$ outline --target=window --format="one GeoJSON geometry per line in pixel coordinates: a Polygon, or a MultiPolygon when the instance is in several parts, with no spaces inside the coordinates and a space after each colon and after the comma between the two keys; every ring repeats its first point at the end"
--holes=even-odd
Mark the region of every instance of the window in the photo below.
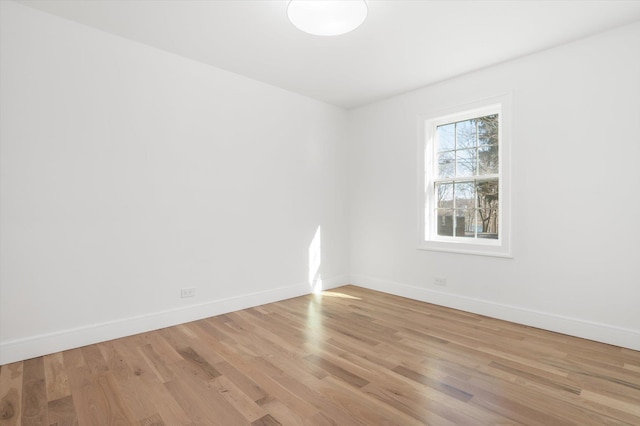
{"type": "Polygon", "coordinates": [[[508,97],[502,97],[480,106],[465,108],[463,111],[423,120],[424,129],[420,155],[424,157],[423,168],[424,178],[421,182],[423,201],[420,214],[421,226],[420,248],[475,254],[481,254],[510,257],[509,230],[509,160],[508,97]]]}

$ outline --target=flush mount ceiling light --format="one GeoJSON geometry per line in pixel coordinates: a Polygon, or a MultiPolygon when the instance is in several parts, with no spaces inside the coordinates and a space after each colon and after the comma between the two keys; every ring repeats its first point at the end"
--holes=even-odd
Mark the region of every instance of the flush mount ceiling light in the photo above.
{"type": "Polygon", "coordinates": [[[334,36],[344,34],[354,30],[362,24],[366,18],[368,10],[365,0],[291,0],[288,5],[287,12],[289,19],[295,27],[304,32],[315,35],[324,36],[334,36]]]}

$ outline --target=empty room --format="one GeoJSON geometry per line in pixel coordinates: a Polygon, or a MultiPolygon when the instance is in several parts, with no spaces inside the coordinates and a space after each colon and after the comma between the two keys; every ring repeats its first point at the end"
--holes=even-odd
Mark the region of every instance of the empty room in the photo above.
{"type": "Polygon", "coordinates": [[[0,425],[600,425],[640,425],[640,0],[567,1],[239,0],[0,0],[0,425]]]}

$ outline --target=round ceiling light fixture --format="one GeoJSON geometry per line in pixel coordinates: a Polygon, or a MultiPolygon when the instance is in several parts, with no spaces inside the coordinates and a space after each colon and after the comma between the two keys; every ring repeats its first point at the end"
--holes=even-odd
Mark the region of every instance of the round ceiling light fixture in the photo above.
{"type": "Polygon", "coordinates": [[[367,16],[368,10],[367,5],[365,0],[290,0],[287,9],[288,18],[295,27],[302,31],[313,35],[324,36],[334,36],[344,34],[354,30],[362,24],[367,16]]]}

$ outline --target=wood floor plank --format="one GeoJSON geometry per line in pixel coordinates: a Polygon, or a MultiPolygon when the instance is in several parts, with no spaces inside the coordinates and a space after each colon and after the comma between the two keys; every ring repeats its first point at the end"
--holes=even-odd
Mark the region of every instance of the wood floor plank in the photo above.
{"type": "Polygon", "coordinates": [[[150,344],[147,344],[137,349],[159,381],[163,383],[175,379],[175,374],[166,366],[169,364],[177,361],[172,361],[159,354],[155,347],[150,344]]]}
{"type": "Polygon", "coordinates": [[[23,368],[23,362],[17,362],[2,366],[0,373],[0,418],[3,426],[15,426],[21,424],[22,398],[23,368]]]}
{"type": "Polygon", "coordinates": [[[233,366],[226,361],[214,365],[215,368],[222,373],[222,375],[230,380],[246,395],[252,400],[256,402],[263,400],[267,397],[267,395],[262,388],[249,377],[233,366]]]}
{"type": "MultiPolygon", "coordinates": [[[[201,403],[203,407],[207,407],[205,411],[215,413],[215,424],[230,425],[240,425],[250,423],[234,405],[227,402],[223,393],[227,389],[222,386],[216,384],[215,379],[206,374],[195,373],[188,361],[177,363],[173,367],[180,379],[172,383],[182,386],[184,384],[197,393],[197,397],[196,404],[201,403]]],[[[183,406],[184,411],[188,414],[191,413],[183,406]]]]}
{"type": "Polygon", "coordinates": [[[255,423],[260,425],[260,422],[268,421],[273,422],[276,426],[277,424],[288,425],[299,425],[303,424],[306,417],[300,415],[278,400],[271,400],[262,406],[270,413],[268,419],[260,419],[255,423]]]}
{"type": "Polygon", "coordinates": [[[60,352],[48,355],[44,357],[44,363],[46,382],[47,397],[48,401],[53,401],[71,395],[71,390],[68,382],[68,378],[64,366],[63,354],[60,352]]]}
{"type": "MultiPolygon", "coordinates": [[[[396,368],[390,370],[377,368],[376,364],[347,352],[342,357],[362,368],[362,375],[374,385],[362,389],[378,398],[387,400],[398,408],[410,411],[412,416],[421,419],[432,421],[437,418],[445,422],[452,421],[457,424],[492,424],[499,423],[499,418],[489,412],[476,409],[471,410],[468,403],[473,396],[450,385],[445,382],[446,376],[438,374],[418,373],[404,366],[407,370],[396,368]],[[424,408],[428,408],[428,413],[421,412],[424,408]],[[407,404],[407,400],[412,402],[407,404]]],[[[435,372],[440,370],[426,369],[435,372]]]]}
{"type": "Polygon", "coordinates": [[[253,423],[253,422],[268,415],[264,408],[262,407],[248,395],[244,393],[240,387],[236,386],[232,380],[222,375],[213,381],[213,388],[219,392],[229,404],[235,408],[246,420],[253,423]]]}
{"type": "Polygon", "coordinates": [[[198,394],[188,386],[186,386],[181,380],[177,379],[170,382],[164,383],[164,385],[172,396],[181,407],[185,413],[188,413],[189,419],[195,424],[202,425],[211,424],[209,425],[221,424],[220,422],[216,423],[214,411],[210,411],[205,401],[202,400],[198,394]]]}
{"type": "Polygon", "coordinates": [[[122,424],[187,426],[196,425],[494,425],[640,425],[640,352],[572,337],[353,286],[345,286],[320,294],[303,296],[171,327],[53,354],[0,367],[0,425],[44,424],[49,426],[122,424]]]}
{"type": "MultiPolygon", "coordinates": [[[[136,418],[148,422],[155,418],[156,412],[167,425],[188,425],[192,422],[163,384],[152,371],[153,369],[146,364],[140,351],[136,351],[136,344],[148,345],[147,341],[134,340],[128,345],[122,345],[123,341],[106,342],[100,345],[101,350],[109,368],[124,399],[136,418]],[[132,364],[137,365],[136,369],[132,368],[127,361],[131,361],[132,364]],[[115,347],[120,348],[126,355],[121,354],[115,347]]],[[[163,367],[169,371],[168,364],[163,367]]],[[[171,376],[175,379],[175,375],[172,371],[171,376]]]]}
{"type": "Polygon", "coordinates": [[[393,369],[393,371],[416,382],[427,386],[435,390],[462,401],[466,402],[473,398],[473,395],[464,391],[451,386],[428,377],[422,374],[409,369],[403,366],[398,366],[393,369]]]}
{"type": "Polygon", "coordinates": [[[304,359],[326,371],[331,376],[339,378],[345,382],[357,388],[361,388],[369,383],[368,381],[324,358],[317,355],[309,355],[304,359]]]}
{"type": "Polygon", "coordinates": [[[139,423],[140,426],[164,426],[165,424],[164,420],[162,418],[159,414],[155,414],[142,420],[139,423]]]}
{"type": "Polygon", "coordinates": [[[62,352],[63,356],[63,362],[64,368],[68,371],[74,368],[85,367],[86,363],[81,348],[77,348],[62,352]]]}
{"type": "Polygon", "coordinates": [[[118,392],[115,381],[110,373],[101,373],[93,376],[87,366],[72,369],[68,371],[71,386],[73,390],[73,401],[80,424],[85,425],[120,424],[134,424],[136,421],[128,406],[123,401],[122,394],[118,392]]]}
{"type": "Polygon", "coordinates": [[[150,383],[148,381],[146,387],[145,385],[146,396],[148,400],[152,401],[158,411],[158,413],[167,425],[175,426],[188,425],[192,423],[192,419],[188,415],[173,397],[164,385],[164,383],[154,382],[150,383]]]}
{"type": "Polygon", "coordinates": [[[29,425],[41,425],[48,424],[48,408],[46,390],[46,382],[43,357],[39,357],[24,361],[22,391],[22,415],[21,424],[26,426],[29,425]]]}
{"type": "Polygon", "coordinates": [[[81,349],[84,359],[88,367],[92,374],[97,374],[108,371],[108,367],[100,350],[98,345],[89,345],[91,346],[86,346],[81,349]]]}
{"type": "Polygon", "coordinates": [[[252,371],[251,375],[262,388],[266,390],[270,398],[277,400],[302,418],[310,417],[316,414],[319,410],[312,402],[304,399],[291,387],[283,386],[283,381],[287,379],[285,374],[277,374],[273,377],[264,373],[259,368],[252,371]]]}
{"type": "MultiPolygon", "coordinates": [[[[153,416],[157,411],[157,404],[148,397],[150,390],[142,378],[143,370],[139,369],[135,370],[127,363],[127,359],[132,359],[131,355],[128,357],[118,351],[117,347],[122,347],[117,343],[107,342],[99,346],[104,355],[106,365],[113,376],[118,390],[132,413],[135,419],[140,420],[153,416]]],[[[147,371],[144,375],[151,375],[147,371]]]]}
{"type": "Polygon", "coordinates": [[[74,405],[72,396],[69,395],[64,397],[48,402],[48,414],[50,425],[63,426],[75,426],[79,425],[74,405]]]}
{"type": "Polygon", "coordinates": [[[420,425],[423,423],[389,404],[381,404],[378,399],[373,398],[368,394],[360,392],[354,393],[349,385],[338,379],[329,376],[319,382],[318,391],[346,411],[354,418],[357,418],[365,424],[382,424],[415,425],[420,425]]]}
{"type": "Polygon", "coordinates": [[[281,423],[279,422],[273,417],[269,414],[267,414],[262,417],[258,419],[257,419],[250,424],[253,426],[281,426],[281,423]]]}
{"type": "MultiPolygon", "coordinates": [[[[285,375],[282,375],[275,378],[280,385],[302,399],[308,402],[320,411],[310,416],[303,417],[306,419],[318,418],[322,420],[330,419],[337,425],[358,423],[349,415],[349,413],[329,398],[322,394],[318,391],[319,379],[312,375],[304,372],[300,373],[299,370],[294,370],[285,375]],[[318,416],[318,413],[324,413],[324,416],[318,416]]],[[[288,421],[284,424],[290,424],[288,421]]],[[[294,424],[301,424],[299,422],[294,424]]]]}
{"type": "Polygon", "coordinates": [[[415,392],[411,387],[405,385],[400,387],[394,386],[383,386],[376,384],[370,384],[362,388],[364,392],[378,400],[382,403],[390,406],[424,424],[472,425],[480,423],[474,419],[466,416],[462,413],[448,408],[437,402],[429,399],[423,394],[415,392]]]}

